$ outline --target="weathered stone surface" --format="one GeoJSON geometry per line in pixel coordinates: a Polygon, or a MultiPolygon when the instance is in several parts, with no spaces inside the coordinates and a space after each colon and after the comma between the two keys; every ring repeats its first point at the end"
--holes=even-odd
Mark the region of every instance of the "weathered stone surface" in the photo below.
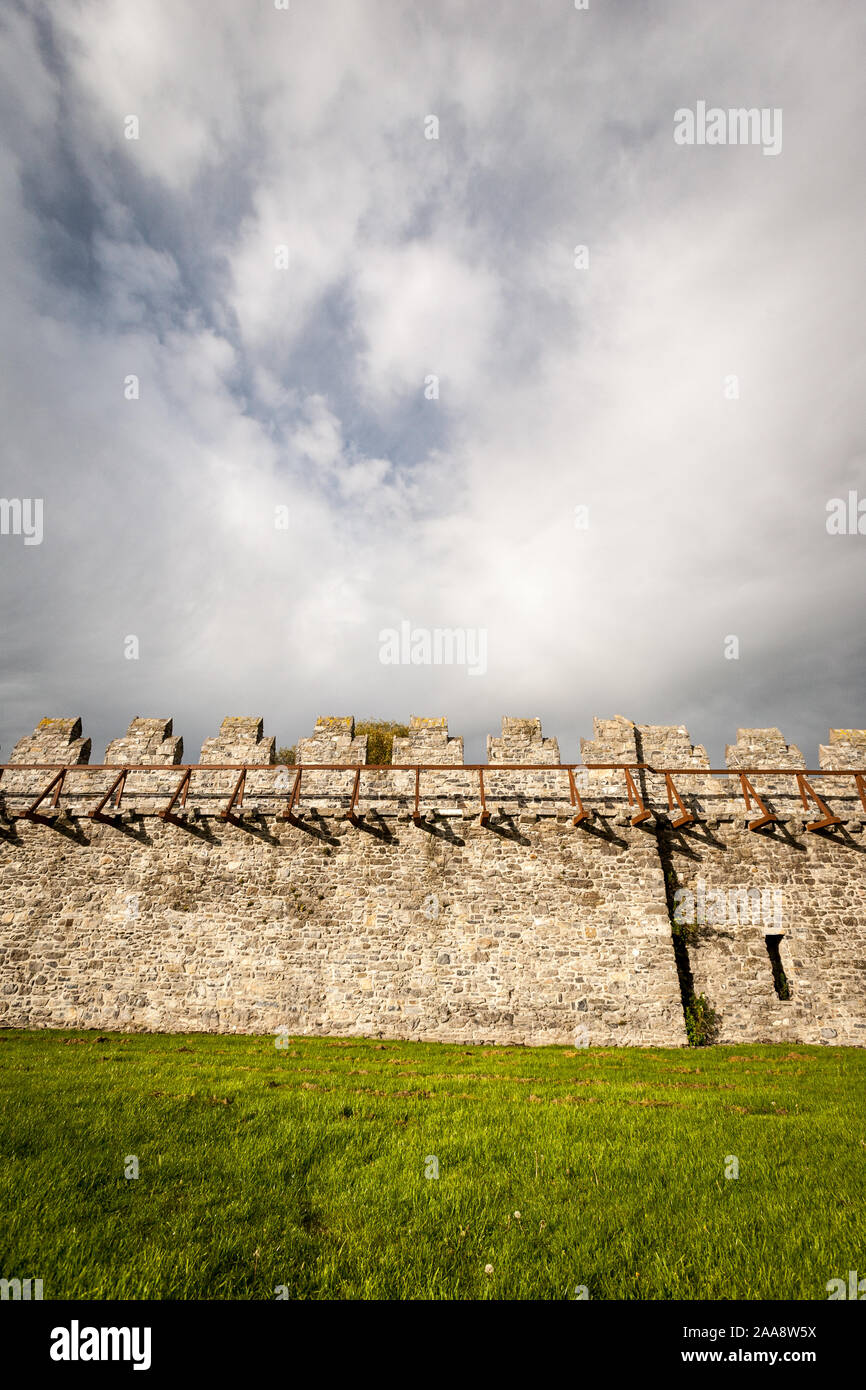
{"type": "Polygon", "coordinates": [[[830,745],[820,745],[819,750],[819,761],[821,768],[832,769],[863,768],[866,764],[866,730],[854,729],[837,730],[832,728],[829,732],[830,745]]]}
{"type": "MultiPolygon", "coordinates": [[[[718,1041],[795,1041],[821,1043],[823,1028],[834,1027],[840,1043],[866,1044],[866,1007],[863,1002],[866,946],[866,874],[862,836],[863,814],[853,779],[808,779],[819,795],[827,794],[837,814],[855,830],[809,833],[804,827],[821,816],[816,804],[804,809],[796,778],[751,771],[748,778],[778,822],[753,832],[747,827],[760,818],[760,808],[745,809],[738,778],[718,779],[719,793],[700,798],[709,821],[666,839],[667,857],[677,885],[707,899],[706,921],[689,934],[689,954],[696,992],[705,994],[719,1015],[718,1041]],[[775,990],[766,938],[778,936],[780,957],[792,995],[781,1000],[775,990]],[[713,893],[718,911],[709,910],[713,893]]],[[[805,769],[803,755],[776,730],[739,730],[736,744],[727,747],[727,764],[733,769],[775,766],[805,769]]]]}
{"type": "Polygon", "coordinates": [[[298,739],[296,760],[299,764],[344,763],[362,764],[366,761],[367,735],[354,736],[354,717],[319,716],[313,735],[309,738],[298,739]]]}
{"type": "Polygon", "coordinates": [[[82,737],[82,725],[80,717],[64,718],[45,717],[40,722],[33,734],[21,739],[15,746],[8,760],[12,763],[57,764],[71,765],[89,763],[92,740],[82,737]]]}
{"type": "Polygon", "coordinates": [[[254,763],[273,764],[275,760],[275,737],[263,738],[263,719],[254,717],[231,716],[223,719],[218,737],[206,739],[202,746],[200,760],[201,764],[228,763],[254,763]]]}
{"type": "Polygon", "coordinates": [[[636,744],[641,761],[654,765],[672,768],[691,768],[700,769],[709,767],[709,760],[705,747],[692,745],[686,726],[662,726],[640,725],[636,727],[636,744]]]}
{"type": "Polygon", "coordinates": [[[405,737],[394,737],[392,749],[392,764],[397,765],[406,765],[422,763],[452,763],[460,766],[464,760],[463,739],[459,737],[449,737],[447,719],[443,717],[422,717],[412,716],[409,735],[405,737]]]}
{"type": "MultiPolygon", "coordinates": [[[[424,717],[412,716],[408,737],[394,737],[392,751],[393,766],[409,768],[423,763],[451,765],[461,769],[464,761],[464,746],[462,737],[449,737],[447,721],[443,716],[424,717]]],[[[448,806],[470,815],[477,814],[477,776],[462,772],[427,771],[423,777],[423,793],[428,807],[448,806]]],[[[414,777],[397,777],[384,773],[377,776],[375,783],[370,783],[369,792],[376,797],[379,809],[409,812],[414,806],[414,777]]]]}
{"type": "MultiPolygon", "coordinates": [[[[785,767],[798,770],[804,769],[806,764],[802,752],[795,745],[788,745],[780,731],[775,728],[762,729],[737,729],[737,743],[726,746],[726,762],[730,769],[741,769],[771,767],[785,767]]],[[[762,792],[777,793],[783,796],[796,793],[796,779],[766,776],[760,778],[762,792]]]]}
{"type": "Polygon", "coordinates": [[[634,722],[621,716],[616,716],[611,720],[593,719],[593,740],[580,738],[581,756],[584,763],[599,762],[613,762],[622,763],[639,761],[636,743],[634,722]]]}
{"type": "MultiPolygon", "coordinates": [[[[159,717],[136,717],[130,724],[126,735],[111,742],[106,749],[105,763],[131,766],[124,788],[123,804],[128,810],[133,808],[152,812],[167,803],[179,780],[177,772],[168,777],[163,769],[179,765],[183,755],[183,739],[172,734],[173,722],[171,718],[159,717]],[[138,765],[153,767],[156,772],[144,771],[138,765]]],[[[100,785],[103,790],[108,790],[113,779],[113,774],[102,774],[100,785]]]]}
{"type": "MultiPolygon", "coordinates": [[[[636,726],[626,719],[594,721],[594,739],[582,741],[584,760],[618,763],[612,771],[577,770],[576,780],[593,818],[574,827],[568,778],[536,721],[506,720],[485,780],[490,821],[479,825],[478,773],[465,769],[444,720],[416,720],[393,768],[361,775],[356,825],[345,818],[366,747],[350,720],[320,720],[311,739],[303,739],[301,826],[280,819],[293,773],[274,767],[260,720],[225,720],[218,737],[206,741],[177,822],[158,818],[183,776],[170,720],[137,720],[110,748],[113,761],[147,763],[147,771],[128,774],[119,817],[94,822],[89,813],[117,773],[86,768],[79,720],[52,721],[15,746],[15,763],[27,762],[36,739],[44,761],[69,765],[57,809],[40,821],[14,819],[51,779],[47,768],[12,767],[0,782],[0,1026],[270,1031],[503,1042],[684,1045],[683,988],[672,937],[679,893],[725,910],[685,926],[679,958],[718,1014],[719,1040],[866,1043],[866,893],[864,811],[853,776],[808,779],[844,824],[815,834],[803,829],[819,808],[803,809],[796,777],[749,774],[779,821],[751,832],[737,777],[696,776],[708,763],[683,727],[636,726]],[[678,768],[674,783],[697,820],[674,831],[663,776],[646,770],[633,774],[652,818],[633,827],[622,764],[678,768]],[[236,824],[220,819],[236,774],[215,769],[213,762],[251,763],[236,824]],[[453,770],[420,776],[420,825],[413,824],[415,767],[422,761],[453,762],[453,770]],[[777,937],[791,998],[779,998],[766,937],[777,937]],[[550,763],[539,772],[522,771],[512,756],[525,749],[520,761],[550,763]],[[331,761],[352,763],[346,771],[321,770],[331,761]]],[[[776,731],[743,731],[729,750],[729,767],[802,766],[802,758],[776,731]]],[[[824,770],[866,767],[866,744],[857,731],[835,731],[821,757],[824,770]]]]}
{"type": "Polygon", "coordinates": [[[183,753],[183,739],[172,735],[173,720],[169,718],[145,718],[137,717],[130,723],[126,736],[112,741],[106,749],[105,762],[116,764],[180,764],[183,753]]]}
{"type": "Polygon", "coordinates": [[[487,759],[490,764],[550,763],[558,765],[560,761],[557,739],[542,737],[541,719],[512,718],[506,717],[502,719],[502,735],[498,739],[489,734],[487,741],[487,759]]]}
{"type": "Polygon", "coordinates": [[[491,771],[484,774],[488,803],[499,808],[501,814],[514,813],[527,805],[527,793],[531,787],[533,796],[553,807],[568,797],[567,774],[538,771],[530,774],[508,770],[515,765],[542,763],[556,768],[561,764],[557,739],[543,737],[540,719],[503,717],[501,737],[487,736],[487,760],[491,771]]]}
{"type": "MultiPolygon", "coordinates": [[[[593,719],[593,740],[580,738],[581,756],[584,764],[600,763],[633,764],[641,761],[636,745],[636,727],[632,721],[618,715],[609,720],[593,719]]],[[[581,792],[592,789],[596,795],[609,795],[618,798],[626,791],[622,773],[605,770],[594,770],[581,775],[581,792]]]]}

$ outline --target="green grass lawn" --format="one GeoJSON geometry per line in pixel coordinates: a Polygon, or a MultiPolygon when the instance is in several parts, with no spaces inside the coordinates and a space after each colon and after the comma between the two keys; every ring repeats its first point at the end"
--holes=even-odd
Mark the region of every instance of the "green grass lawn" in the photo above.
{"type": "Polygon", "coordinates": [[[279,1285],[293,1298],[571,1298],[582,1284],[591,1299],[827,1298],[825,1283],[855,1267],[866,1273],[863,1195],[866,1188],[866,1050],[782,1045],[673,1050],[538,1049],[298,1038],[279,1050],[273,1037],[0,1031],[0,1277],[43,1278],[45,1298],[273,1299],[279,1285]],[[138,1157],[138,1179],[123,1176],[128,1155],[138,1157]],[[729,1155],[739,1159],[739,1178],[725,1178],[729,1155]]]}

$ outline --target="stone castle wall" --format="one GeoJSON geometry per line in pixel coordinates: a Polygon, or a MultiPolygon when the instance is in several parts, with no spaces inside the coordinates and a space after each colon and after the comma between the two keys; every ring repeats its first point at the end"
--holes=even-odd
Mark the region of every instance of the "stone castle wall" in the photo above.
{"type": "Polygon", "coordinates": [[[571,775],[538,720],[508,718],[488,743],[482,812],[479,772],[463,765],[463,740],[449,735],[445,719],[413,719],[408,738],[395,739],[392,767],[362,772],[368,751],[351,718],[324,718],[298,746],[300,797],[296,767],[278,768],[261,720],[233,717],[207,741],[190,776],[170,718],[137,719],[106,751],[106,766],[88,770],[91,748],[77,719],[45,720],[15,747],[0,780],[0,1026],[330,1034],[534,1044],[685,1045],[685,1007],[702,994],[715,1011],[717,1040],[866,1043],[866,880],[864,848],[866,732],[834,730],[807,785],[823,802],[803,807],[797,779],[751,769],[804,768],[803,756],[775,730],[742,730],[727,751],[728,776],[711,776],[705,749],[691,745],[687,730],[598,719],[571,775]],[[745,808],[740,770],[760,800],[745,808]],[[630,798],[623,766],[633,767],[630,798]]]}

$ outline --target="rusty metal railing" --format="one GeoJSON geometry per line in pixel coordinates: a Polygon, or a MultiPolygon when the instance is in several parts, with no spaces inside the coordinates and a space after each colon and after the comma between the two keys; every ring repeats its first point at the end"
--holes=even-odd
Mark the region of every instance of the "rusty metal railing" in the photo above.
{"type": "MultiPolygon", "coordinates": [[[[277,817],[297,826],[301,824],[295,809],[299,806],[303,772],[354,772],[354,779],[347,818],[356,826],[364,814],[358,812],[361,776],[366,773],[411,774],[414,778],[413,822],[420,825],[421,774],[441,772],[479,774],[479,824],[489,823],[491,813],[487,805],[484,775],[538,772],[567,774],[574,827],[591,817],[575,781],[575,772],[621,771],[629,804],[635,810],[630,823],[637,827],[652,816],[633,774],[644,772],[664,777],[669,812],[676,806],[680,815],[671,825],[679,830],[697,819],[686,806],[672,778],[721,777],[738,779],[747,812],[754,802],[761,815],[748,826],[753,831],[778,821],[778,815],[767,806],[751,779],[757,776],[794,777],[804,810],[814,802],[822,816],[806,825],[807,831],[819,831],[842,823],[808,781],[812,777],[853,777],[861,803],[866,813],[866,769],[803,769],[774,767],[720,768],[663,768],[643,762],[624,763],[508,764],[392,764],[314,763],[294,765],[295,779],[284,809],[277,817]]],[[[239,825],[247,774],[272,772],[276,778],[293,765],[236,763],[214,764],[11,764],[0,764],[0,780],[6,772],[38,771],[55,773],[43,790],[20,813],[12,813],[10,818],[50,823],[48,816],[39,812],[40,805],[51,795],[51,809],[57,809],[61,795],[73,796],[66,788],[69,779],[82,773],[114,772],[118,774],[108,790],[95,793],[99,800],[87,818],[110,823],[110,815],[119,813],[129,773],[178,771],[182,777],[166,805],[155,810],[160,819],[183,826],[176,804],[180,799],[179,811],[185,809],[194,773],[235,772],[239,774],[228,802],[218,813],[222,820],[239,825]],[[105,809],[113,797],[110,813],[105,809]]],[[[32,798],[31,792],[5,792],[6,798],[32,798]]],[[[282,791],[262,792],[257,795],[282,797],[282,791]]]]}

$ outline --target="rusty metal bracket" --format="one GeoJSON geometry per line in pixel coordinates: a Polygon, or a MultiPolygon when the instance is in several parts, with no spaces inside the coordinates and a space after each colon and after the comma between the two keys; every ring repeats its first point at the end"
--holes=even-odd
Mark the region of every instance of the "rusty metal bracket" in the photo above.
{"type": "Polygon", "coordinates": [[[193,767],[189,766],[167,805],[157,811],[159,817],[174,824],[183,826],[184,822],[171,813],[178,798],[182,796],[181,807],[185,807],[193,767]]]}
{"type": "Polygon", "coordinates": [[[90,815],[91,819],[108,823],[108,817],[103,814],[103,810],[111,798],[116,793],[113,810],[119,810],[122,795],[128,773],[128,769],[124,769],[115,780],[90,815]]]}
{"type": "Polygon", "coordinates": [[[840,817],[834,814],[822,799],[815,791],[802,773],[798,773],[797,782],[804,809],[809,810],[807,795],[812,799],[822,813],[823,819],[806,824],[806,830],[812,832],[842,823],[840,817]]]}
{"type": "Polygon", "coordinates": [[[25,810],[18,818],[23,819],[39,820],[44,819],[36,814],[37,808],[53,790],[53,795],[51,803],[52,808],[56,808],[61,790],[66,776],[67,768],[63,768],[40,794],[25,810]]]}
{"type": "Polygon", "coordinates": [[[291,794],[285,811],[278,815],[277,819],[286,821],[295,826],[301,825],[301,821],[294,813],[293,809],[299,798],[302,772],[302,768],[298,765],[291,794]]]}
{"type": "Polygon", "coordinates": [[[577,813],[572,820],[572,825],[576,826],[584,820],[589,818],[590,813],[585,808],[580,793],[577,788],[574,776],[573,768],[569,767],[568,770],[571,803],[572,807],[577,809],[577,813]]]}
{"type": "Polygon", "coordinates": [[[227,805],[220,813],[220,819],[239,825],[236,817],[232,814],[236,801],[238,811],[243,811],[243,795],[247,770],[245,766],[241,771],[227,805]]]}
{"type": "Polygon", "coordinates": [[[860,773],[855,773],[855,782],[865,812],[866,810],[866,774],[860,773]]]}
{"type": "Polygon", "coordinates": [[[631,818],[631,826],[637,826],[651,817],[651,811],[645,805],[631,775],[630,769],[627,765],[624,769],[628,793],[629,804],[637,807],[637,814],[631,818]]]}
{"type": "Polygon", "coordinates": [[[358,767],[355,772],[352,794],[347,817],[351,824],[357,826],[363,818],[363,814],[359,816],[356,810],[359,792],[360,782],[360,767],[358,767]]]}
{"type": "Polygon", "coordinates": [[[420,793],[420,777],[421,767],[416,765],[415,772],[415,786],[414,807],[412,815],[412,820],[416,826],[420,825],[422,820],[419,803],[420,793]]]}
{"type": "Polygon", "coordinates": [[[665,777],[669,810],[673,810],[674,800],[682,813],[677,820],[671,822],[672,828],[679,829],[695,821],[695,816],[685,806],[673,782],[671,772],[666,772],[665,777]]]}
{"type": "Polygon", "coordinates": [[[485,797],[483,769],[479,766],[479,784],[481,808],[479,820],[480,824],[484,825],[488,823],[490,818],[490,813],[487,807],[485,797]]]}
{"type": "Polygon", "coordinates": [[[778,820],[776,814],[767,807],[744,772],[739,772],[742,793],[745,801],[746,811],[751,810],[751,804],[750,795],[763,814],[758,820],[749,823],[748,828],[753,831],[778,820]]]}

